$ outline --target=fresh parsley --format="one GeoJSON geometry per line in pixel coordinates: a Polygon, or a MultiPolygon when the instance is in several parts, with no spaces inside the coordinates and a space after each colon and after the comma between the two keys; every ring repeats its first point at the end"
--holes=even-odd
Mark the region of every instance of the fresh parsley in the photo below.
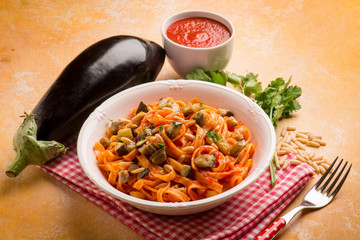
{"type": "Polygon", "coordinates": [[[288,118],[292,112],[301,109],[301,105],[299,103],[296,99],[301,96],[302,92],[301,88],[297,86],[290,86],[291,77],[286,83],[283,78],[278,78],[273,81],[260,93],[255,96],[255,100],[258,105],[265,111],[271,120],[275,128],[277,127],[277,122],[284,118],[288,118]]]}
{"type": "Polygon", "coordinates": [[[162,125],[157,128],[161,131],[163,131],[164,127],[163,125],[162,125]]]}
{"type": "Polygon", "coordinates": [[[217,132],[213,131],[210,131],[205,134],[215,142],[218,142],[221,138],[221,136],[218,136],[217,132]]]}
{"type": "Polygon", "coordinates": [[[196,69],[195,71],[187,75],[186,78],[187,79],[199,80],[211,82],[224,86],[228,83],[232,84],[235,88],[239,87],[241,89],[242,93],[249,97],[253,94],[259,93],[262,89],[261,82],[257,82],[257,77],[259,76],[252,73],[248,73],[245,77],[243,76],[237,75],[233,73],[220,71],[209,71],[205,72],[204,70],[200,69],[196,69]]]}

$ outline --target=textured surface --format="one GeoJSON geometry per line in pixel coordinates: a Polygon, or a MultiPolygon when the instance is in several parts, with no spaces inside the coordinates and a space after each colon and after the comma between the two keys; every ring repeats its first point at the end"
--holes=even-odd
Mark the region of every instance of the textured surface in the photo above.
{"type": "MultiPolygon", "coordinates": [[[[214,11],[224,15],[232,21],[236,30],[234,54],[227,70],[241,74],[251,71],[259,74],[261,81],[266,83],[279,76],[286,78],[292,76],[292,82],[302,87],[303,95],[300,100],[302,108],[293,118],[282,122],[279,129],[288,124],[296,126],[299,130],[310,131],[322,136],[328,144],[318,151],[331,161],[337,154],[353,163],[353,168],[347,181],[335,200],[330,206],[317,211],[305,212],[295,218],[277,239],[356,239],[360,234],[359,192],[360,188],[360,148],[360,107],[360,66],[360,8],[358,2],[349,0],[341,1],[260,1],[107,1],[103,0],[73,1],[69,0],[57,1],[1,0],[0,5],[0,112],[1,116],[0,127],[0,172],[3,173],[15,155],[12,149],[12,137],[21,122],[20,115],[25,111],[30,111],[67,64],[87,46],[105,37],[121,34],[137,35],[161,43],[160,27],[163,20],[173,13],[184,10],[197,9],[214,11]]],[[[135,232],[118,221],[103,210],[36,167],[29,167],[17,179],[10,179],[0,173],[0,239],[142,239],[135,232]]],[[[172,79],[178,77],[167,63],[157,79],[172,79]]],[[[305,188],[283,212],[285,213],[298,204],[305,193],[305,188]]],[[[318,179],[314,177],[306,188],[318,179]]]]}

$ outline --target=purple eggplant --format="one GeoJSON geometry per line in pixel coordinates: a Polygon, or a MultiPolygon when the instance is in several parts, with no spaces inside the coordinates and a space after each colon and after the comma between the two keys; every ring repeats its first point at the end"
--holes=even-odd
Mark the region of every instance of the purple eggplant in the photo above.
{"type": "Polygon", "coordinates": [[[15,177],[28,165],[41,165],[65,152],[65,146],[61,143],[70,136],[78,132],[81,126],[90,113],[105,100],[115,94],[130,87],[155,80],[165,62],[165,51],[159,44],[133,36],[115,36],[100,41],[87,48],[68,65],[48,90],[30,114],[25,114],[24,121],[19,128],[13,139],[14,148],[17,154],[14,160],[5,173],[10,177],[15,177]]]}

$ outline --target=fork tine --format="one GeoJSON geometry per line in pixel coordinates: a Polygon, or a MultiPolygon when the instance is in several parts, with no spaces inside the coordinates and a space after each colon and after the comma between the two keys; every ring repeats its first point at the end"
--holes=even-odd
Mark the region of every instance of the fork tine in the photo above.
{"type": "Polygon", "coordinates": [[[341,175],[346,167],[348,162],[345,163],[345,164],[338,175],[337,176],[329,188],[326,192],[326,193],[328,196],[338,181],[341,175]]]}
{"type": "Polygon", "coordinates": [[[333,197],[334,198],[339,191],[346,179],[348,175],[348,173],[349,173],[352,166],[352,164],[350,164],[349,168],[346,173],[337,187],[331,195],[331,197],[333,197]]]}
{"type": "MultiPolygon", "coordinates": [[[[320,190],[321,191],[325,190],[325,189],[335,175],[336,173],[343,161],[343,160],[342,158],[340,162],[330,176],[320,190]]],[[[330,170],[331,172],[331,169],[330,170]]]]}
{"type": "Polygon", "coordinates": [[[314,186],[315,189],[319,187],[324,179],[325,179],[328,174],[331,170],[335,163],[338,159],[338,155],[335,159],[324,174],[323,175],[314,186]]]}

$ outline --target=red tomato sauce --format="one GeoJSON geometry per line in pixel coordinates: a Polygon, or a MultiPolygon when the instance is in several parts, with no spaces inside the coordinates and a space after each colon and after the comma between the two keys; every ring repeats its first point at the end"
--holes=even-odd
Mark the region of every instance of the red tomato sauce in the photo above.
{"type": "Polygon", "coordinates": [[[221,44],[228,40],[231,36],[230,30],[223,24],[215,20],[203,17],[192,17],[178,20],[171,24],[168,28],[166,33],[169,39],[181,45],[189,47],[200,48],[207,48],[216,46],[221,44]]]}

